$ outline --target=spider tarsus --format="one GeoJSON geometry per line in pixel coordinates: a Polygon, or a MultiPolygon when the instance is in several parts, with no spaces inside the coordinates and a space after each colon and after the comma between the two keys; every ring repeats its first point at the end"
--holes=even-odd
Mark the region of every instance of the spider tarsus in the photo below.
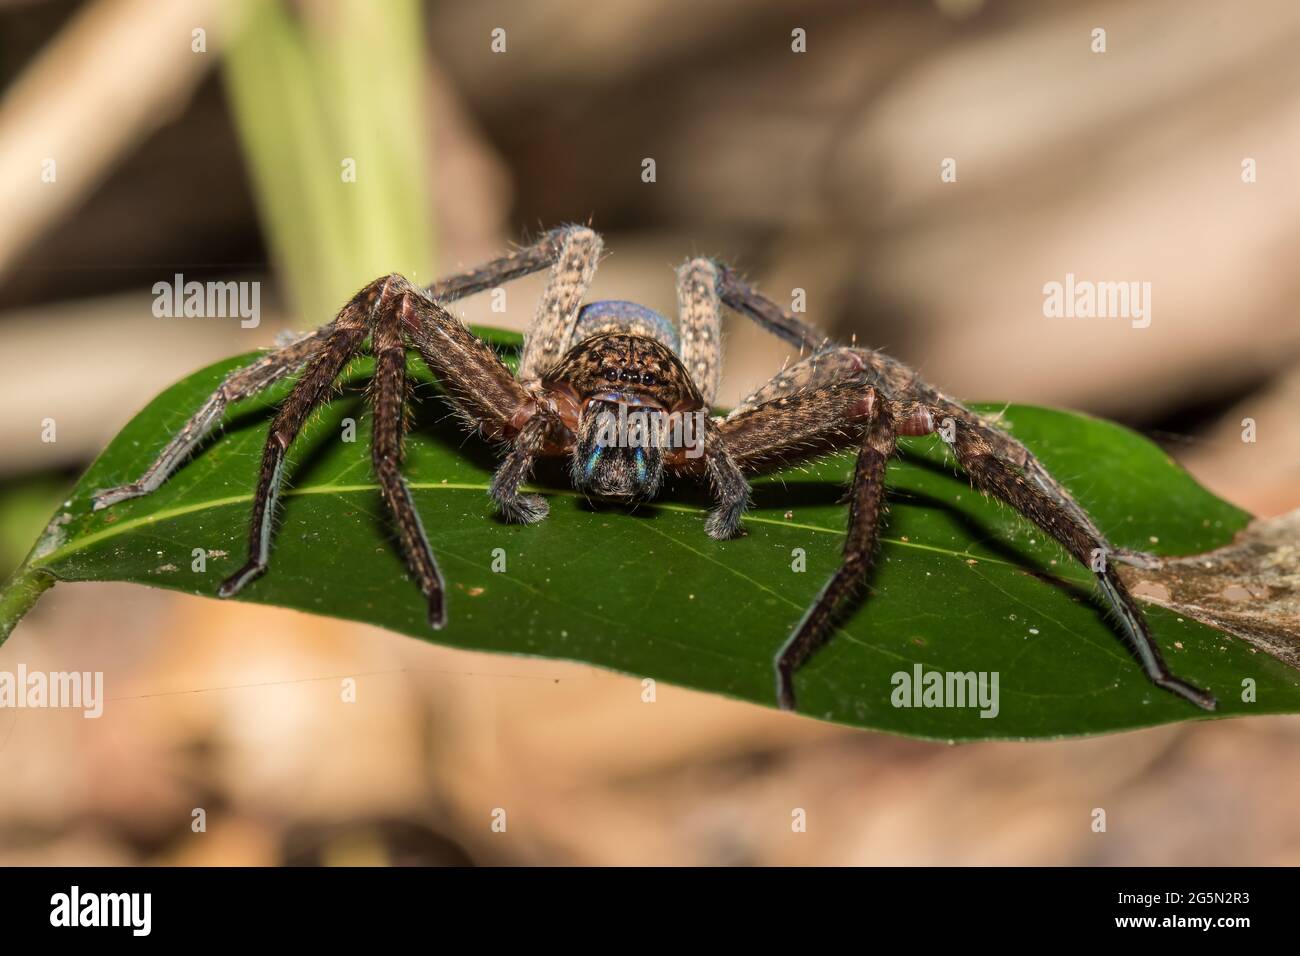
{"type": "Polygon", "coordinates": [[[266,569],[266,564],[254,561],[246,564],[224,581],[220,586],[217,592],[219,598],[229,598],[239,593],[245,585],[263,573],[266,569]]]}
{"type": "Polygon", "coordinates": [[[797,706],[796,696],[794,690],[792,669],[777,660],[776,665],[776,685],[778,706],[781,710],[792,712],[796,710],[797,706]]]}
{"type": "Polygon", "coordinates": [[[128,484],[117,488],[102,490],[96,493],[92,499],[92,511],[98,511],[111,506],[125,500],[143,496],[148,492],[136,484],[128,484]]]}
{"type": "Polygon", "coordinates": [[[729,540],[744,536],[743,518],[749,504],[747,494],[731,495],[731,497],[709,512],[705,524],[705,533],[715,540],[729,540]]]}
{"type": "Polygon", "coordinates": [[[442,593],[438,593],[429,597],[428,618],[428,623],[433,630],[441,630],[447,625],[447,616],[442,593]]]}
{"type": "Polygon", "coordinates": [[[510,523],[525,524],[532,524],[540,522],[549,515],[549,503],[541,495],[519,495],[512,498],[501,500],[499,504],[500,512],[503,518],[510,523]]]}
{"type": "Polygon", "coordinates": [[[733,513],[733,509],[728,508],[711,511],[705,523],[706,535],[716,540],[730,540],[744,536],[744,530],[739,513],[733,513]]]}
{"type": "Polygon", "coordinates": [[[1217,710],[1217,698],[1211,693],[1173,676],[1153,680],[1157,686],[1189,701],[1199,707],[1210,712],[1217,710]]]}

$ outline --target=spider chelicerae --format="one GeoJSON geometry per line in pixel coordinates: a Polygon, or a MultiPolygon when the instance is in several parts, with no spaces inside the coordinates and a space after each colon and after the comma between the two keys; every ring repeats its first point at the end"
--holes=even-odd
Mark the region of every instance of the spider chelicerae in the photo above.
{"type": "Polygon", "coordinates": [[[794,673],[832,635],[840,618],[864,590],[877,550],[885,491],[884,474],[899,437],[939,433],[975,487],[1009,505],[1043,529],[1093,572],[1100,591],[1151,682],[1208,710],[1216,698],[1172,674],[1112,560],[1141,564],[1148,557],[1114,548],[1083,509],[1022,443],[924,382],[909,367],[875,350],[836,344],[745,282],[724,264],[705,258],[691,259],[677,270],[677,326],[646,307],[620,301],[583,302],[604,245],[591,228],[571,226],[553,230],[531,245],[420,290],[396,273],[373,281],[348,302],[333,321],[229,374],[136,482],[96,494],[95,510],[157,489],[222,418],[225,408],[305,368],[271,423],[254,496],[248,562],[222,584],[217,594],[229,598],[267,569],[273,517],[287,451],[307,418],[368,339],[374,358],[372,463],[406,562],[427,601],[429,625],[438,630],[447,623],[444,582],[401,471],[409,347],[420,354],[466,425],[505,450],[489,491],[501,515],[511,522],[536,523],[548,515],[544,497],[521,490],[540,456],[568,457],[573,485],[591,495],[630,502],[654,497],[666,472],[709,483],[717,504],[705,520],[704,531],[718,540],[738,537],[749,498],[748,477],[847,449],[857,450],[843,560],[775,657],[777,701],[785,709],[795,708],[794,673]],[[726,305],[801,350],[807,357],[785,368],[723,417],[710,415],[721,374],[721,306],[726,305]],[[515,373],[444,306],[543,269],[550,273],[515,373]],[[629,410],[651,423],[634,431],[609,424],[627,421],[629,410]],[[698,421],[697,433],[676,426],[698,421]]]}

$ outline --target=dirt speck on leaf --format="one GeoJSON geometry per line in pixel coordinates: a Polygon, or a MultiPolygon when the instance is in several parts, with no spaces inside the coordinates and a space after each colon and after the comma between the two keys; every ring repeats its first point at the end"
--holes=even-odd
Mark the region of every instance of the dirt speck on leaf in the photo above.
{"type": "Polygon", "coordinates": [[[1229,546],[1205,554],[1166,559],[1156,569],[1121,568],[1121,574],[1136,596],[1192,618],[1234,636],[1300,670],[1300,510],[1274,518],[1256,520],[1244,529],[1229,546]]]}

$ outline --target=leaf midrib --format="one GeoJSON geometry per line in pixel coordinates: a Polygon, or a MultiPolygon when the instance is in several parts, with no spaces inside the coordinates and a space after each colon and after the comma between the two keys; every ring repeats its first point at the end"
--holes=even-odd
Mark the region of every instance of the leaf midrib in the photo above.
{"type": "MultiPolygon", "coordinates": [[[[108,540],[132,530],[193,513],[252,502],[254,496],[250,492],[177,506],[123,521],[65,543],[28,562],[28,568],[50,568],[56,562],[101,541],[108,540]]],[[[344,494],[375,493],[380,490],[376,484],[363,484],[302,486],[283,491],[282,498],[324,494],[344,494]]],[[[490,488],[486,483],[440,482],[407,482],[409,489],[424,491],[472,491],[486,494],[490,488]]],[[[885,536],[881,536],[880,543],[934,553],[962,560],[972,559],[970,553],[885,536]]],[[[844,536],[845,530],[747,514],[744,521],[844,536]]],[[[705,509],[658,501],[651,507],[693,515],[705,515],[705,509]]],[[[576,498],[582,495],[572,490],[527,486],[526,491],[576,498]]],[[[973,560],[1015,568],[1021,565],[1003,559],[983,556],[973,560]]]]}

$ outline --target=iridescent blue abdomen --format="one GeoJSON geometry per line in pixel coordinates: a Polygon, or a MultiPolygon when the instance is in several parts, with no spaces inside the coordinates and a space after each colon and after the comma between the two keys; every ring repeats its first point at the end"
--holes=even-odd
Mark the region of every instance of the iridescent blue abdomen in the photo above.
{"type": "Polygon", "coordinates": [[[633,302],[620,300],[603,300],[586,304],[579,312],[573,341],[575,345],[595,335],[615,331],[639,335],[654,339],[672,350],[675,354],[679,353],[677,329],[667,318],[652,309],[633,302]]]}

